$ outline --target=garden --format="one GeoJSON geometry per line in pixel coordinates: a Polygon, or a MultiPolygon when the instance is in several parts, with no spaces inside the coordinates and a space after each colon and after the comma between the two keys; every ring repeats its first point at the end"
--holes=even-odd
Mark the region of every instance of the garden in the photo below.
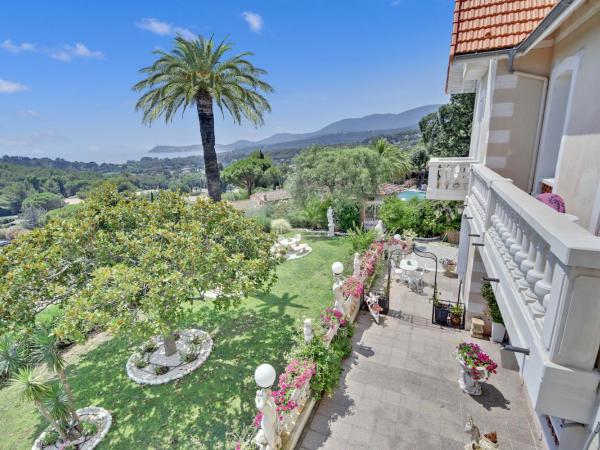
{"type": "MultiPolygon", "coordinates": [[[[95,282],[52,283],[28,285],[30,289],[43,289],[43,296],[72,294],[69,305],[62,308],[51,306],[34,316],[34,323],[50,326],[56,323],[54,331],[64,342],[76,338],[80,343],[69,345],[61,355],[66,361],[64,372],[77,409],[95,405],[106,409],[112,416],[112,427],[98,448],[230,448],[226,443],[232,431],[248,429],[256,416],[254,371],[259,364],[268,362],[281,374],[289,361],[288,354],[294,345],[306,317],[320,324],[322,311],[332,304],[331,285],[331,262],[339,260],[348,262],[351,252],[351,242],[303,234],[302,239],[313,249],[309,257],[273,266],[268,258],[256,258],[264,246],[252,236],[259,236],[241,215],[230,218],[250,227],[250,234],[234,234],[229,245],[246,240],[247,248],[254,242],[254,258],[245,270],[244,284],[225,285],[226,276],[210,273],[205,277],[222,281],[216,301],[196,296],[176,307],[152,299],[152,288],[175,303],[180,293],[148,279],[143,281],[148,290],[134,288],[143,276],[124,261],[118,262],[119,275],[107,267],[92,276],[95,282]],[[128,377],[125,367],[127,361],[154,333],[168,338],[173,330],[199,329],[208,334],[213,344],[210,354],[197,369],[181,378],[162,385],[150,386],[136,383],[128,377]],[[112,308],[117,291],[122,296],[117,315],[112,308]],[[248,291],[248,297],[240,301],[234,293],[248,291]],[[93,298],[96,308],[90,308],[86,298],[93,298]],[[76,287],[86,292],[87,296],[78,296],[76,287]],[[134,314],[129,310],[134,303],[139,310],[134,314]],[[276,280],[270,275],[272,268],[276,271],[276,280]],[[144,303],[151,298],[154,306],[144,303]],[[262,261],[261,271],[255,268],[262,261]]],[[[14,384],[5,379],[0,389],[0,412],[3,434],[2,447],[13,449],[30,448],[33,442],[49,425],[33,403],[25,400],[14,384]]],[[[101,219],[119,237],[116,224],[128,226],[139,218],[113,197],[111,192],[104,192],[104,201],[110,203],[101,219]]],[[[12,310],[4,301],[2,312],[5,328],[12,328],[17,321],[27,323],[33,311],[20,305],[12,310]],[[5,321],[9,315],[15,322],[5,321]]],[[[64,275],[73,282],[69,266],[51,274],[41,261],[34,261],[34,268],[46,278],[57,279],[64,275]]],[[[332,373],[315,377],[324,389],[336,382],[336,365],[332,364],[332,373]]],[[[2,285],[2,297],[25,301],[29,297],[10,290],[17,288],[2,285]]],[[[176,272],[166,264],[149,277],[175,276],[176,272]]],[[[348,351],[347,344],[341,341],[331,350],[338,355],[329,357],[339,362],[340,354],[348,351]]],[[[162,230],[162,256],[171,254],[166,242],[174,238],[162,230]]],[[[43,231],[35,231],[26,238],[43,245],[43,231]]],[[[314,346],[296,348],[306,356],[323,348],[314,346]]],[[[40,377],[55,373],[49,365],[40,365],[40,377]]],[[[117,253],[118,238],[103,249],[117,253]]],[[[217,209],[213,212],[225,220],[231,212],[217,209]]],[[[130,238],[127,250],[133,254],[138,250],[130,238]]],[[[53,249],[57,265],[65,254],[53,249]]],[[[80,238],[74,230],[67,230],[74,242],[80,238]]],[[[200,263],[190,256],[185,262],[191,266],[200,263]]],[[[187,280],[176,280],[188,289],[187,280]]],[[[224,263],[215,267],[226,272],[224,263]]],[[[11,258],[20,257],[16,249],[11,258]]],[[[143,256],[152,248],[146,245],[143,256]]],[[[92,198],[87,207],[95,207],[92,198]]],[[[87,270],[80,265],[77,273],[87,270]]]]}

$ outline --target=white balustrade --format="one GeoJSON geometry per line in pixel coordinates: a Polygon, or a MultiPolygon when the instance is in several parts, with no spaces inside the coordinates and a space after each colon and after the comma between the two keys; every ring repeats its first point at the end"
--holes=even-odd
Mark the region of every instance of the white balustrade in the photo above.
{"type": "Polygon", "coordinates": [[[429,162],[429,173],[427,194],[427,198],[441,200],[463,200],[467,194],[469,183],[469,169],[474,160],[467,158],[431,158],[429,162]]]}
{"type": "MultiPolygon", "coordinates": [[[[596,325],[600,312],[600,303],[596,300],[600,291],[600,239],[518,188],[509,180],[502,177],[485,166],[474,163],[466,202],[471,216],[481,216],[472,221],[474,231],[485,238],[481,252],[492,260],[503,286],[517,302],[510,307],[521,316],[515,319],[528,324],[531,332],[542,340],[550,360],[557,363],[568,363],[573,366],[590,369],[594,366],[600,343],[600,328],[596,325]]],[[[436,170],[448,164],[433,160],[436,170]]]]}

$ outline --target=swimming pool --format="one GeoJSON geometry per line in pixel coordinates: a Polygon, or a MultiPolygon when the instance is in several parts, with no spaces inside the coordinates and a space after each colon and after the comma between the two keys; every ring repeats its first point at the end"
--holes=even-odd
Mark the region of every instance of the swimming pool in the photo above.
{"type": "Polygon", "coordinates": [[[425,192],[416,190],[405,190],[407,191],[398,192],[397,197],[403,201],[407,201],[411,199],[416,198],[420,200],[424,199],[426,195],[425,192]]]}

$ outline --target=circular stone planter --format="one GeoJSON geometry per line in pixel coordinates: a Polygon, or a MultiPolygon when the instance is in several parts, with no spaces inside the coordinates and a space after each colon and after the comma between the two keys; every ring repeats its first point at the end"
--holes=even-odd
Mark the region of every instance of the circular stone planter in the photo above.
{"type": "Polygon", "coordinates": [[[110,413],[103,408],[97,407],[86,407],[76,411],[82,421],[95,421],[98,426],[98,431],[94,435],[82,437],[68,443],[57,442],[56,444],[48,446],[43,446],[42,442],[46,434],[54,430],[49,429],[43,432],[34,443],[32,450],[58,450],[69,444],[75,444],[78,450],[92,450],[102,441],[108,432],[112,424],[112,417],[110,413]]]}
{"type": "Polygon", "coordinates": [[[151,338],[151,342],[155,343],[158,347],[155,351],[144,353],[143,358],[148,362],[145,367],[139,368],[134,364],[137,358],[136,353],[130,356],[126,364],[126,370],[129,377],[134,381],[140,384],[160,385],[178,379],[196,370],[206,361],[212,350],[213,342],[208,333],[198,329],[187,329],[179,332],[179,337],[176,341],[177,352],[169,357],[165,356],[163,341],[162,337],[156,336],[151,338]],[[181,356],[189,351],[193,345],[197,345],[197,358],[187,363],[181,356]],[[166,367],[168,371],[161,374],[155,374],[155,368],[159,366],[166,367]],[[192,339],[199,339],[201,343],[197,344],[193,344],[192,339]]]}

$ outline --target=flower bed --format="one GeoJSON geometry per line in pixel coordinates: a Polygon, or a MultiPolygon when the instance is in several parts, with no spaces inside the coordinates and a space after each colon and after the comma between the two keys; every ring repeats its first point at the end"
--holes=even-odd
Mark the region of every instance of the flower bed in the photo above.
{"type": "Polygon", "coordinates": [[[213,342],[211,338],[206,332],[196,329],[188,329],[177,333],[176,345],[177,353],[167,357],[164,353],[164,346],[161,337],[154,337],[142,345],[135,353],[131,355],[126,364],[126,368],[129,378],[140,384],[149,384],[154,385],[163,384],[182,377],[196,370],[206,361],[212,350],[213,342]]]}

